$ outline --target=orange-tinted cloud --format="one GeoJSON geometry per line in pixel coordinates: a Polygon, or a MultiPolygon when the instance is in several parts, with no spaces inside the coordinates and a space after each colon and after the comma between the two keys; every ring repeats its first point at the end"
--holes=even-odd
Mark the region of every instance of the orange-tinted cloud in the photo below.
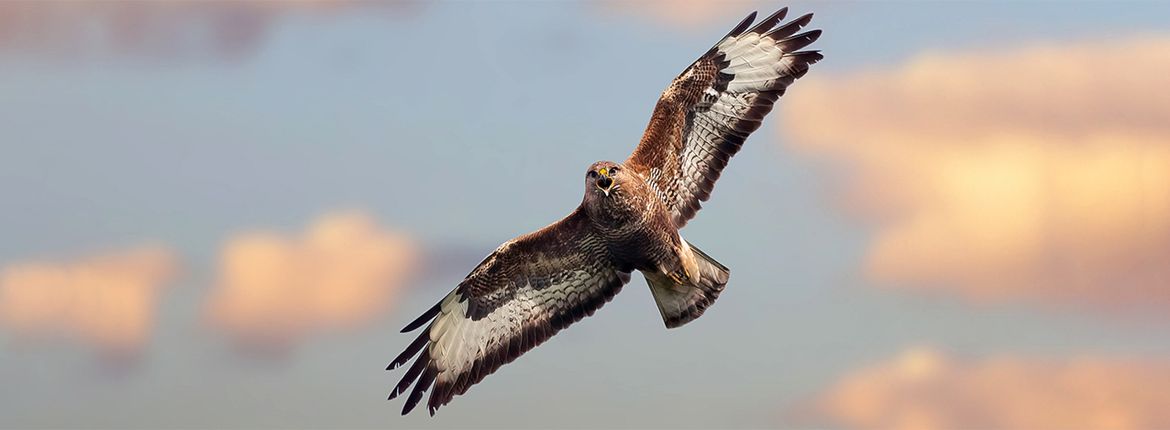
{"type": "Polygon", "coordinates": [[[106,359],[120,360],[136,358],[149,340],[155,324],[156,306],[163,287],[177,272],[177,263],[171,251],[158,247],[143,247],[138,249],[95,256],[72,263],[55,263],[35,262],[16,264],[6,267],[0,275],[0,324],[18,338],[30,340],[49,339],[71,339],[91,345],[106,359]]]}
{"type": "Polygon", "coordinates": [[[935,429],[1094,429],[1105,430],[1170,428],[1170,361],[1086,357],[1058,360],[1004,356],[978,361],[959,360],[930,349],[912,349],[893,360],[847,375],[820,399],[818,409],[828,418],[851,428],[920,430],[935,429]]]}
{"type": "Polygon", "coordinates": [[[245,350],[265,353],[282,353],[309,335],[325,331],[353,328],[369,322],[386,311],[411,274],[416,273],[420,254],[413,242],[401,233],[383,230],[369,217],[359,212],[329,214],[319,219],[298,237],[262,232],[245,233],[229,239],[221,252],[219,280],[207,305],[206,314],[212,324],[223,331],[245,350]]]}
{"type": "Polygon", "coordinates": [[[87,60],[108,56],[122,56],[155,60],[238,60],[254,55],[273,26],[285,18],[299,14],[314,15],[330,15],[340,11],[359,9],[366,12],[384,12],[392,17],[416,12],[424,3],[416,1],[365,2],[337,0],[274,1],[242,0],[238,1],[105,1],[89,2],[81,1],[59,2],[15,1],[0,2],[0,53],[9,52],[69,60],[87,60]]]}
{"type": "MultiPolygon", "coordinates": [[[[589,3],[603,13],[608,14],[630,15],[678,27],[687,28],[726,21],[728,25],[734,25],[736,19],[740,19],[761,4],[757,0],[610,0],[589,3]]],[[[765,15],[773,11],[764,11],[765,15]]]]}
{"type": "Polygon", "coordinates": [[[1122,40],[1047,45],[961,54],[925,54],[899,67],[834,76],[811,74],[787,96],[783,104],[785,142],[805,153],[823,156],[848,167],[853,177],[838,196],[844,207],[877,226],[865,269],[872,278],[892,287],[950,290],[979,301],[1021,299],[1103,307],[1170,306],[1170,220],[1170,120],[1170,93],[1161,90],[1170,71],[1170,37],[1140,37],[1122,40]]]}

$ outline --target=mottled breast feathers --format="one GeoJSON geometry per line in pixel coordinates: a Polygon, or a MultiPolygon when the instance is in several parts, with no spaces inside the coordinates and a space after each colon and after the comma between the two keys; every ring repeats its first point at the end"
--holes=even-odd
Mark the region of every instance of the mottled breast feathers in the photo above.
{"type": "Polygon", "coordinates": [[[708,199],[716,181],[731,157],[739,151],[746,138],[759,127],[787,86],[806,73],[810,65],[823,58],[818,51],[801,50],[819,38],[820,30],[795,34],[812,20],[810,14],[776,27],[788,12],[785,7],[749,29],[755,14],[748,17],[706,53],[685,70],[663,91],[640,143],[625,164],[643,173],[671,210],[676,227],[681,228],[701,207],[701,202],[708,199]]]}

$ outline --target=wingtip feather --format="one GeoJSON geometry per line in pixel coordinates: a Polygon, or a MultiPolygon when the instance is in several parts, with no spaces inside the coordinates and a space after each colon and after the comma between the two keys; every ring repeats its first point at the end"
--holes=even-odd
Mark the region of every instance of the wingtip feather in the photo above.
{"type": "Polygon", "coordinates": [[[816,29],[788,37],[777,42],[777,47],[786,52],[793,52],[801,49],[809,45],[818,40],[822,33],[822,29],[816,29]]]}
{"type": "Polygon", "coordinates": [[[429,329],[421,332],[419,336],[409,345],[387,366],[387,370],[392,370],[403,365],[416,355],[423,350],[429,340],[429,329]]]}
{"type": "Polygon", "coordinates": [[[785,18],[788,12],[788,7],[783,7],[762,20],[749,30],[745,31],[748,33],[754,33],[761,34],[768,31],[780,21],[785,18]]]}
{"type": "Polygon", "coordinates": [[[403,406],[402,415],[406,415],[416,407],[424,394],[435,379],[435,372],[432,368],[428,366],[419,377],[403,406]]]}
{"type": "Polygon", "coordinates": [[[738,36],[748,29],[757,16],[758,11],[753,11],[746,17],[723,38],[725,39],[728,37],[734,37],[738,36]]]}
{"type": "Polygon", "coordinates": [[[420,327],[431,320],[439,313],[441,306],[441,302],[434,305],[413,321],[403,328],[400,332],[405,333],[410,332],[420,327]]]}
{"type": "Polygon", "coordinates": [[[796,19],[773,29],[764,36],[774,39],[781,39],[790,36],[809,24],[813,16],[813,13],[808,13],[796,19]]]}

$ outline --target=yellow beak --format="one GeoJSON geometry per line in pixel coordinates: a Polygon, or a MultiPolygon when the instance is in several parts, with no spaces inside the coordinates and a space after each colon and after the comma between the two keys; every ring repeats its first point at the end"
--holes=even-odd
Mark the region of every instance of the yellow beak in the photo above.
{"type": "Polygon", "coordinates": [[[612,189],[614,182],[609,175],[610,171],[606,168],[602,168],[597,172],[602,176],[595,182],[596,186],[604,192],[608,196],[611,189],[612,189]]]}

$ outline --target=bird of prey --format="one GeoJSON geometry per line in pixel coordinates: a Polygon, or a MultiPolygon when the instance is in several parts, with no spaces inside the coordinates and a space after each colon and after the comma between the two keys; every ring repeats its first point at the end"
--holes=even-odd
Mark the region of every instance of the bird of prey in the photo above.
{"type": "Polygon", "coordinates": [[[418,356],[389,395],[390,400],[410,390],[401,413],[408,414],[431,388],[428,409],[431,415],[485,377],[568,326],[592,314],[616,295],[636,269],[644,275],[667,328],[679,327],[699,317],[716,300],[728,281],[729,269],[682,238],[678,231],[692,218],[708,198],[722,170],[788,87],[823,56],[816,50],[803,50],[820,36],[821,30],[799,32],[811,21],[812,13],[778,26],[787,13],[786,7],[751,26],[757,14],[753,12],[671,82],[659,98],[640,143],[625,162],[598,161],[584,173],[584,201],[566,217],[544,228],[506,242],[487,257],[448,295],[403,329],[404,334],[425,326],[420,335],[387,367],[390,371],[418,356]]]}

